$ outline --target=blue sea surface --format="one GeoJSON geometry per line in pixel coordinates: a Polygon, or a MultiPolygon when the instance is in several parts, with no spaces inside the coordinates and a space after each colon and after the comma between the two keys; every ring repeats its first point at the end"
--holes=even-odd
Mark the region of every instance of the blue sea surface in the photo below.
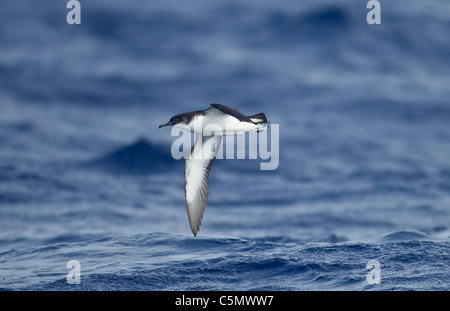
{"type": "Polygon", "coordinates": [[[43,1],[5,1],[0,12],[0,233],[0,290],[329,290],[450,290],[450,2],[437,0],[385,1],[381,2],[381,25],[368,25],[366,1],[293,1],[248,0],[244,1],[157,0],[147,1],[81,0],[81,25],[68,25],[66,1],[43,1]],[[279,167],[275,170],[260,170],[262,160],[217,159],[211,171],[209,200],[198,237],[192,235],[187,218],[184,194],[184,161],[172,158],[171,145],[175,139],[168,128],[157,128],[175,114],[208,108],[212,102],[233,106],[248,115],[264,112],[271,123],[279,126],[279,167]],[[80,285],[67,281],[72,269],[66,265],[74,259],[80,263],[80,285]],[[379,282],[371,282],[375,268],[379,270],[379,282]],[[379,263],[378,269],[368,264],[374,261],[379,263]]]}

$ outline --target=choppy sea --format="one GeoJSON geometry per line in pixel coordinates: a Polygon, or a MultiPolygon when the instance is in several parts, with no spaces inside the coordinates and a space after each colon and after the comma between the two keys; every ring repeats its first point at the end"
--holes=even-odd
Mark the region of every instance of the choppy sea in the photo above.
{"type": "Polygon", "coordinates": [[[81,25],[68,25],[66,1],[19,1],[2,2],[0,36],[0,290],[375,290],[450,290],[450,2],[437,0],[381,1],[381,25],[368,25],[366,0],[336,1],[253,0],[239,1],[161,0],[143,1],[81,0],[81,25]],[[157,127],[177,113],[204,109],[214,102],[232,106],[249,115],[264,112],[271,123],[279,125],[279,167],[275,170],[259,170],[262,159],[250,160],[217,159],[212,168],[209,199],[200,232],[195,239],[189,229],[184,198],[184,162],[171,157],[171,131],[157,127]],[[79,265],[80,285],[68,280],[74,259],[79,265]]]}

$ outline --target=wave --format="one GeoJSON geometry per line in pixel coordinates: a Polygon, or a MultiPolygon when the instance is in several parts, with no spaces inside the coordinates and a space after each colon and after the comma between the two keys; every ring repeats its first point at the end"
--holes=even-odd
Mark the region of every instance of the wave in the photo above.
{"type": "Polygon", "coordinates": [[[84,164],[85,167],[99,168],[108,172],[114,173],[131,174],[135,175],[142,174],[153,174],[166,172],[181,168],[180,162],[173,159],[170,152],[170,146],[154,143],[144,138],[141,138],[131,144],[119,148],[105,155],[84,164]]]}
{"type": "Polygon", "coordinates": [[[406,230],[404,231],[398,231],[390,233],[387,234],[382,237],[382,241],[387,241],[391,242],[396,241],[434,241],[443,240],[441,239],[422,232],[412,230],[410,231],[406,230]]]}
{"type": "Polygon", "coordinates": [[[29,290],[354,290],[429,289],[428,285],[433,283],[433,288],[448,289],[450,276],[441,270],[442,263],[449,259],[448,250],[450,246],[449,241],[404,241],[393,243],[365,243],[355,242],[333,243],[278,242],[228,237],[208,237],[194,238],[187,236],[162,233],[150,233],[130,236],[109,237],[70,243],[57,243],[49,246],[27,248],[0,253],[0,261],[5,272],[0,287],[4,290],[24,289],[29,290]],[[367,283],[366,276],[368,272],[367,263],[374,259],[381,262],[383,280],[377,289],[367,283]],[[66,263],[71,260],[78,260],[81,267],[81,285],[69,284],[66,280],[66,263]],[[421,279],[415,278],[417,271],[421,271],[421,279]],[[15,263],[21,262],[20,267],[15,263]]]}

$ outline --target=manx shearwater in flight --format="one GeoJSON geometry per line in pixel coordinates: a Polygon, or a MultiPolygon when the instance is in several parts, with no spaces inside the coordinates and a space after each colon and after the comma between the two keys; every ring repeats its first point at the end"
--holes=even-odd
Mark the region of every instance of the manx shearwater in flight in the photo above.
{"type": "Polygon", "coordinates": [[[209,177],[211,168],[215,159],[224,135],[231,135],[242,134],[246,132],[258,132],[267,128],[269,123],[264,113],[247,116],[234,108],[219,104],[211,104],[210,108],[204,110],[182,113],[174,116],[166,123],[158,127],[175,126],[195,133],[195,142],[190,154],[186,159],[185,168],[185,195],[188,218],[193,235],[197,237],[197,232],[199,231],[209,194],[209,177]]]}

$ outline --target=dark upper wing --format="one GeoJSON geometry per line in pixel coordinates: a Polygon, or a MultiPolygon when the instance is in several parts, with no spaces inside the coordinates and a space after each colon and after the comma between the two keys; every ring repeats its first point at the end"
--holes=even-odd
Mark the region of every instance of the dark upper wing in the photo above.
{"type": "Polygon", "coordinates": [[[253,121],[248,117],[244,115],[238,110],[234,108],[224,105],[212,103],[211,106],[219,110],[224,113],[225,113],[234,117],[241,121],[253,123],[253,121]]]}

